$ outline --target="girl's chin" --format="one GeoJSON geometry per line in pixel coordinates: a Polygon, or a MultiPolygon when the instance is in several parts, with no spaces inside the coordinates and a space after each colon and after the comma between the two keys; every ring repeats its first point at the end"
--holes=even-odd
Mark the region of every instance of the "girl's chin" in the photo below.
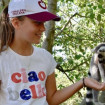
{"type": "Polygon", "coordinates": [[[39,41],[35,42],[32,43],[34,44],[39,44],[41,42],[39,41]]]}

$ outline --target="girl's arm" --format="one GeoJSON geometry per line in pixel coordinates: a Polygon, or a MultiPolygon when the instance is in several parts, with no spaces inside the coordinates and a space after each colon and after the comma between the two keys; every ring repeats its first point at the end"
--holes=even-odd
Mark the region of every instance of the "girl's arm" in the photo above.
{"type": "MultiPolygon", "coordinates": [[[[58,105],[63,102],[69,98],[73,95],[83,87],[83,81],[81,80],[71,85],[70,86],[60,90],[57,90],[56,87],[55,74],[54,73],[49,76],[48,77],[46,83],[47,96],[47,100],[49,104],[50,105],[58,105]]],[[[105,84],[104,83],[100,83],[95,80],[91,78],[85,78],[85,82],[84,80],[86,86],[92,88],[96,90],[105,90],[105,84]]]]}

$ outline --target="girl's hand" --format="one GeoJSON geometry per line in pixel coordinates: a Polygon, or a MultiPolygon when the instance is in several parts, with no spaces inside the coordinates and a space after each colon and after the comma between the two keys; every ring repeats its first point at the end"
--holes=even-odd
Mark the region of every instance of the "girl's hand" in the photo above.
{"type": "Polygon", "coordinates": [[[85,82],[86,87],[92,88],[96,90],[102,91],[105,90],[105,83],[100,83],[94,79],[92,78],[88,78],[88,77],[84,79],[84,84],[85,82]]]}

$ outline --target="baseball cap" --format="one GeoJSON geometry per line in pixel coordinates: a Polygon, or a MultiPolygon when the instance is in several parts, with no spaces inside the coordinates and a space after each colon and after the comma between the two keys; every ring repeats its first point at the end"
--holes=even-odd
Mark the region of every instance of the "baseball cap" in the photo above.
{"type": "Polygon", "coordinates": [[[61,20],[60,19],[60,17],[54,14],[50,13],[47,9],[47,7],[43,0],[11,0],[8,7],[8,13],[9,17],[25,16],[26,16],[31,19],[41,22],[52,20],[57,21],[61,20]]]}

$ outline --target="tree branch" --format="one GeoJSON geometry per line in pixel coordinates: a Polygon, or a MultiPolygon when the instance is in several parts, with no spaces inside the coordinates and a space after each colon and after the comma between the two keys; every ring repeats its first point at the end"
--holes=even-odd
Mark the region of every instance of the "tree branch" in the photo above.
{"type": "Polygon", "coordinates": [[[84,65],[83,64],[88,62],[85,62],[87,61],[83,62],[81,64],[74,66],[72,69],[66,70],[63,71],[68,72],[75,70],[78,66],[84,65]]]}
{"type": "Polygon", "coordinates": [[[63,31],[68,25],[72,18],[76,16],[78,13],[76,13],[70,17],[68,21],[61,30],[55,37],[55,38],[63,32],[63,31]]]}
{"type": "MultiPolygon", "coordinates": [[[[59,65],[58,63],[56,68],[60,71],[66,75],[70,82],[71,81],[74,85],[74,81],[71,79],[69,77],[65,71],[62,67],[61,65],[60,67],[60,63],[59,65]]],[[[79,96],[83,96],[82,95],[79,91],[78,94],[79,96]]]]}
{"type": "Polygon", "coordinates": [[[71,19],[77,15],[81,17],[85,17],[87,16],[83,16],[79,14],[76,12],[75,14],[71,16],[67,22],[61,30],[56,36],[55,34],[55,38],[63,32],[63,31],[68,25],[71,21],[71,19]]]}
{"type": "Polygon", "coordinates": [[[58,63],[56,68],[60,71],[66,75],[70,82],[71,81],[73,83],[75,82],[71,79],[69,77],[65,71],[62,67],[61,65],[60,67],[60,63],[59,65],[58,63]]]}

